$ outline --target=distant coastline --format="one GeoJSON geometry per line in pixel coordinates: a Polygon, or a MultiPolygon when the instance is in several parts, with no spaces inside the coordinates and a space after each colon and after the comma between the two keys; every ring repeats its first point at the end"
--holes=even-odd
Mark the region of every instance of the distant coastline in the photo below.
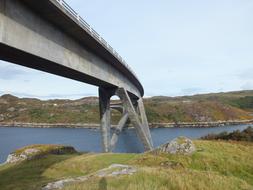
{"type": "Polygon", "coordinates": [[[202,128],[217,127],[233,125],[249,124],[249,125],[253,124],[253,120],[252,119],[250,120],[237,120],[219,121],[201,122],[186,122],[168,123],[151,123],[149,124],[151,128],[166,128],[179,127],[198,128],[202,128]]]}
{"type": "MultiPolygon", "coordinates": [[[[175,122],[167,123],[149,123],[150,128],[168,128],[178,127],[199,128],[203,128],[216,127],[232,125],[249,124],[249,125],[253,124],[253,120],[229,120],[227,121],[222,121],[202,122],[181,122],[173,123],[175,122]]],[[[100,124],[94,123],[86,123],[80,124],[82,123],[77,124],[67,123],[31,123],[11,122],[0,122],[0,127],[13,127],[34,128],[81,128],[94,129],[98,129],[100,126],[100,124]]],[[[116,125],[112,125],[112,129],[116,127],[116,125]]],[[[131,125],[130,128],[132,128],[131,125]]]]}

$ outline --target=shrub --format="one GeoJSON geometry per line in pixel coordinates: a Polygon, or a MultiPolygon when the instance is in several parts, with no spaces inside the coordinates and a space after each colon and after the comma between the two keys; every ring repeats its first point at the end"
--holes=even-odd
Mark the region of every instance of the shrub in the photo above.
{"type": "Polygon", "coordinates": [[[249,141],[253,142],[253,129],[250,125],[249,127],[242,131],[237,130],[230,133],[224,132],[223,132],[219,134],[208,134],[208,135],[201,138],[201,139],[208,140],[226,140],[243,141],[249,141]]]}

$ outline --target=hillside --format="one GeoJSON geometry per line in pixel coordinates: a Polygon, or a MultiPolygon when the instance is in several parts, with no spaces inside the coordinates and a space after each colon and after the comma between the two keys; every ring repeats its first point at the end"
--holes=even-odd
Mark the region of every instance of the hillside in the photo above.
{"type": "MultiPolygon", "coordinates": [[[[253,91],[237,91],[239,92],[220,93],[206,94],[190,96],[176,97],[158,97],[146,98],[144,101],[148,119],[150,123],[187,122],[205,122],[235,120],[245,120],[253,118],[253,91]]],[[[10,95],[4,95],[0,97],[0,122],[5,123],[10,122],[33,123],[99,123],[99,114],[98,97],[89,97],[76,100],[53,100],[43,101],[38,99],[24,98],[20,98],[10,95]]],[[[116,111],[112,111],[112,120],[115,125],[121,115],[116,111]]]]}
{"type": "Polygon", "coordinates": [[[253,114],[253,91],[238,91],[236,92],[218,93],[204,94],[191,96],[173,97],[153,97],[145,100],[147,114],[150,122],[205,122],[216,121],[223,120],[221,121],[234,120],[241,120],[248,119],[252,118],[253,114]]]}
{"type": "Polygon", "coordinates": [[[253,143],[247,142],[202,141],[198,140],[193,142],[196,145],[197,151],[191,155],[157,153],[129,154],[115,154],[111,153],[105,154],[81,153],[77,154],[64,154],[60,155],[52,154],[19,163],[0,165],[0,189],[9,190],[41,190],[43,186],[47,185],[48,183],[70,178],[74,178],[85,179],[85,176],[89,176],[86,181],[73,182],[66,185],[63,189],[67,190],[93,190],[97,189],[126,190],[133,190],[142,189],[151,190],[158,189],[193,190],[197,189],[206,190],[215,190],[219,189],[228,190],[239,190],[237,189],[249,190],[253,189],[253,143]],[[122,164],[131,166],[136,168],[136,173],[131,175],[111,176],[107,176],[103,177],[94,175],[96,171],[106,168],[113,164],[122,164]]]}

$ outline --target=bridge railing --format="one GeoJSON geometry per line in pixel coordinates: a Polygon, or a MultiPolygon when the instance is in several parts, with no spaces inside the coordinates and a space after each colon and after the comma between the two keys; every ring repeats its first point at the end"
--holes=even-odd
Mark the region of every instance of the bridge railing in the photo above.
{"type": "Polygon", "coordinates": [[[117,53],[117,51],[112,48],[94,29],[74,10],[63,0],[55,0],[66,12],[76,20],[83,29],[87,32],[98,42],[112,54],[120,62],[130,71],[132,72],[134,76],[138,79],[138,78],[135,73],[128,65],[124,59],[117,53]]]}

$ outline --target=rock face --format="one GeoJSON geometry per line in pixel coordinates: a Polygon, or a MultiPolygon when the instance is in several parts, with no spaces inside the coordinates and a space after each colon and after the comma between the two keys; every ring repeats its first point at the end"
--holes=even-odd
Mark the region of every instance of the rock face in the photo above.
{"type": "Polygon", "coordinates": [[[40,150],[33,148],[29,149],[27,149],[22,152],[22,153],[18,155],[14,153],[9,154],[7,158],[6,163],[14,163],[22,161],[31,159],[34,155],[40,152],[40,150]]]}
{"type": "Polygon", "coordinates": [[[192,141],[192,140],[188,139],[190,138],[184,137],[179,137],[172,140],[172,141],[165,144],[157,148],[155,151],[166,153],[175,154],[180,154],[189,155],[195,152],[196,150],[196,148],[192,141]]]}
{"type": "Polygon", "coordinates": [[[49,154],[58,154],[56,155],[63,154],[70,154],[78,152],[71,146],[53,145],[29,145],[31,146],[24,147],[13,152],[14,153],[9,154],[5,163],[7,164],[10,163],[15,163],[27,160],[35,159],[36,158],[40,158],[45,156],[49,154]]]}

